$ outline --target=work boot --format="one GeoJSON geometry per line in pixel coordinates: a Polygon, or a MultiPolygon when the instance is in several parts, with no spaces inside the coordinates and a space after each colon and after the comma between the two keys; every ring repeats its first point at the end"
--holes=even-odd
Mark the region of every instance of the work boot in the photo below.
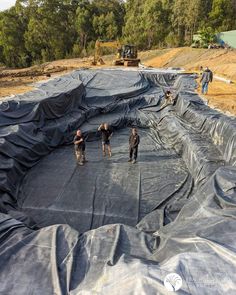
{"type": "Polygon", "coordinates": [[[132,162],[132,161],[131,157],[128,161],[128,162],[132,162]]]}
{"type": "Polygon", "coordinates": [[[132,162],[132,164],[135,164],[136,162],[135,158],[132,162]]]}

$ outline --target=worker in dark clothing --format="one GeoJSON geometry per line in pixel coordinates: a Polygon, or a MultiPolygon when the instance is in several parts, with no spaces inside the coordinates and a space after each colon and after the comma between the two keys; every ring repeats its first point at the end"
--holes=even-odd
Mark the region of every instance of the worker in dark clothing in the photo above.
{"type": "Polygon", "coordinates": [[[165,94],[166,105],[167,104],[173,104],[174,103],[174,99],[173,95],[170,90],[167,90],[165,94]]]}
{"type": "Polygon", "coordinates": [[[165,108],[166,106],[173,105],[175,104],[177,97],[178,96],[174,97],[170,90],[167,90],[164,95],[165,100],[164,98],[163,102],[161,106],[161,109],[165,108]]]}
{"type": "Polygon", "coordinates": [[[113,156],[112,155],[111,149],[110,140],[113,134],[112,128],[106,123],[104,123],[99,126],[98,131],[101,131],[102,135],[102,144],[103,156],[106,156],[106,146],[107,148],[109,157],[113,156]]]}
{"type": "Polygon", "coordinates": [[[212,82],[213,80],[213,74],[211,70],[207,67],[206,67],[205,71],[204,71],[200,80],[200,83],[202,83],[202,94],[207,94],[208,92],[208,88],[209,82],[212,82]]]}
{"type": "Polygon", "coordinates": [[[82,134],[81,130],[78,130],[74,138],[75,156],[76,154],[77,163],[82,166],[85,162],[85,140],[82,134]]]}
{"type": "Polygon", "coordinates": [[[138,146],[140,142],[140,138],[137,132],[137,130],[136,128],[132,128],[132,130],[131,134],[129,138],[129,158],[128,162],[132,162],[134,164],[136,163],[138,152],[138,146]],[[134,154],[134,158],[133,160],[133,156],[134,154]]]}

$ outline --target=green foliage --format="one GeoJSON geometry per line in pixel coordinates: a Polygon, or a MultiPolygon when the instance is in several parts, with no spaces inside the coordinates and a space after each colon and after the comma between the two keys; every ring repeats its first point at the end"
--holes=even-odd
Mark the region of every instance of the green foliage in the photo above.
{"type": "Polygon", "coordinates": [[[145,30],[144,28],[142,14],[143,16],[143,3],[145,3],[141,0],[129,0],[131,1],[127,1],[125,6],[126,10],[125,21],[125,25],[123,31],[123,35],[125,42],[133,44],[136,44],[140,49],[144,49],[146,47],[145,36],[145,30]]]}
{"type": "Polygon", "coordinates": [[[125,1],[119,0],[16,0],[15,7],[0,13],[0,62],[11,67],[24,67],[33,64],[68,57],[81,57],[93,54],[95,41],[99,39],[108,40],[120,40],[124,43],[137,45],[141,49],[147,49],[167,46],[168,47],[187,45],[192,43],[193,34],[200,30],[201,36],[205,44],[211,43],[215,31],[220,31],[236,29],[236,0],[129,0],[125,1]]]}
{"type": "Polygon", "coordinates": [[[199,31],[198,32],[198,33],[200,37],[201,42],[202,42],[201,46],[203,47],[207,47],[209,45],[207,44],[214,43],[216,40],[216,32],[210,27],[206,27],[208,28],[204,28],[199,31]]]}
{"type": "Polygon", "coordinates": [[[236,27],[236,16],[235,18],[236,12],[236,0],[213,0],[212,9],[210,13],[209,14],[211,26],[214,28],[216,28],[220,31],[226,31],[236,27]]]}
{"type": "Polygon", "coordinates": [[[165,39],[165,44],[166,42],[167,47],[176,47],[180,44],[180,40],[178,36],[178,35],[173,32],[170,32],[165,39]]]}
{"type": "Polygon", "coordinates": [[[116,39],[118,34],[118,28],[116,24],[115,17],[113,12],[110,12],[106,14],[107,15],[103,14],[94,16],[93,21],[93,26],[95,34],[101,39],[107,39],[109,40],[116,39]]]}
{"type": "Polygon", "coordinates": [[[79,44],[74,44],[73,47],[72,51],[72,55],[71,56],[75,58],[80,57],[82,53],[83,49],[79,44]]]}
{"type": "Polygon", "coordinates": [[[27,66],[30,62],[30,56],[25,47],[24,38],[24,33],[26,29],[27,25],[27,21],[22,15],[18,13],[15,7],[14,7],[9,10],[5,12],[1,13],[0,20],[0,40],[1,56],[2,62],[11,67],[17,67],[15,66],[23,67],[27,66]]]}
{"type": "Polygon", "coordinates": [[[71,52],[76,39],[76,32],[73,21],[74,21],[74,8],[70,1],[60,0],[46,0],[42,1],[32,0],[31,2],[32,8],[28,24],[28,27],[25,33],[25,45],[27,50],[31,52],[33,58],[37,60],[48,61],[65,57],[70,52],[71,52]]]}
{"type": "Polygon", "coordinates": [[[164,41],[165,34],[165,30],[167,23],[165,20],[165,11],[162,4],[161,0],[158,1],[154,0],[148,0],[144,2],[144,4],[142,18],[142,23],[144,27],[144,34],[147,44],[148,49],[152,48],[154,45],[160,43],[164,41]]]}
{"type": "Polygon", "coordinates": [[[81,48],[86,49],[87,45],[87,43],[94,35],[92,23],[92,17],[93,15],[92,6],[88,0],[83,0],[79,5],[76,11],[76,16],[75,25],[76,29],[79,39],[79,43],[81,48]]]}

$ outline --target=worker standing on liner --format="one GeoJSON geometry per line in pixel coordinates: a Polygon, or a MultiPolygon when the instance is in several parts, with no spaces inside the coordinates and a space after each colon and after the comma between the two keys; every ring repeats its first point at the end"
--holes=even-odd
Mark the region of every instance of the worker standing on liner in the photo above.
{"type": "Polygon", "coordinates": [[[112,128],[106,123],[104,123],[99,126],[98,131],[101,131],[102,135],[102,144],[103,156],[106,156],[106,146],[107,148],[109,157],[113,156],[112,155],[111,149],[110,140],[113,134],[112,128]]]}
{"type": "Polygon", "coordinates": [[[200,83],[202,83],[202,94],[207,94],[208,92],[208,88],[209,82],[212,82],[213,80],[213,74],[211,70],[207,67],[206,67],[205,71],[204,71],[200,80],[200,83]]]}
{"type": "Polygon", "coordinates": [[[85,162],[86,161],[85,156],[85,140],[81,131],[82,130],[78,130],[74,138],[75,156],[76,154],[77,163],[82,166],[85,162]]]}
{"type": "Polygon", "coordinates": [[[131,134],[129,138],[129,158],[128,162],[133,162],[131,163],[135,164],[137,160],[138,150],[138,146],[140,142],[140,138],[137,132],[137,130],[136,128],[132,128],[131,134]],[[134,160],[133,158],[134,155],[134,160]]]}

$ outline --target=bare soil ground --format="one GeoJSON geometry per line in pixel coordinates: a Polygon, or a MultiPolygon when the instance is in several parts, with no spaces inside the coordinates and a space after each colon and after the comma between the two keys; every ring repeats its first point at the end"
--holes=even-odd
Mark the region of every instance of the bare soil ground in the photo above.
{"type": "MultiPolygon", "coordinates": [[[[215,80],[213,82],[210,86],[208,95],[205,97],[211,106],[232,114],[236,115],[236,50],[218,50],[194,49],[186,47],[180,48],[144,51],[140,53],[140,57],[143,64],[153,67],[182,67],[189,71],[198,72],[201,65],[202,67],[209,66],[215,74],[232,80],[235,84],[229,84],[215,80]]],[[[0,68],[0,99],[7,96],[24,93],[30,90],[34,89],[34,83],[44,80],[48,80],[49,76],[54,77],[62,75],[76,69],[87,67],[85,68],[91,67],[92,58],[76,59],[68,59],[51,62],[45,64],[24,69],[8,69],[0,68]]],[[[107,66],[111,66],[112,56],[103,57],[107,66]]]]}
{"type": "MultiPolygon", "coordinates": [[[[208,104],[212,107],[222,111],[228,114],[236,115],[236,84],[227,84],[223,82],[215,80],[209,86],[209,91],[207,95],[204,95],[204,97],[208,102],[208,104]]],[[[200,93],[201,87],[198,88],[198,93],[201,95],[200,93]]]]}
{"type": "Polygon", "coordinates": [[[146,57],[144,53],[144,64],[148,66],[157,67],[183,67],[187,70],[194,71],[199,70],[200,66],[208,66],[212,69],[214,73],[224,77],[224,76],[232,80],[236,80],[236,50],[212,49],[195,49],[187,47],[183,47],[181,48],[177,48],[160,51],[159,55],[153,57],[146,60],[146,57]]]}
{"type": "Polygon", "coordinates": [[[34,83],[56,77],[72,71],[76,69],[90,66],[92,59],[88,58],[80,59],[79,57],[74,59],[68,59],[55,61],[47,63],[41,65],[23,69],[10,69],[0,68],[0,98],[17,94],[21,94],[34,89],[34,83]]]}

